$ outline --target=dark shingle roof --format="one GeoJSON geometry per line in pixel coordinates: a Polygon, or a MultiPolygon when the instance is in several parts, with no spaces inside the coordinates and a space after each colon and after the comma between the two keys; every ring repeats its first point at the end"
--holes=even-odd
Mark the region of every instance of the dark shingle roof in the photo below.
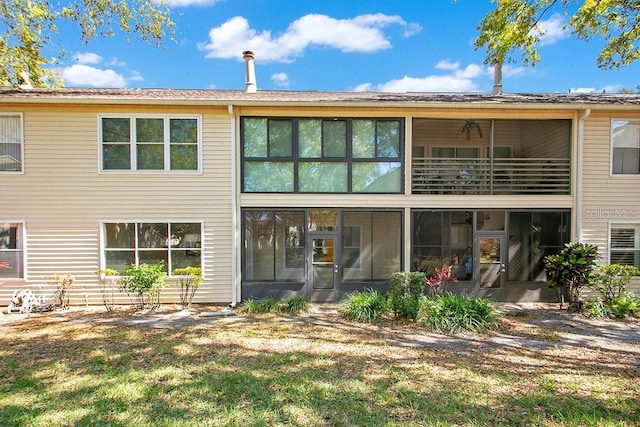
{"type": "Polygon", "coordinates": [[[0,87],[0,103],[13,102],[46,103],[56,102],[71,103],[111,103],[156,104],[197,104],[224,105],[228,104],[249,105],[276,105],[299,104],[322,105],[356,105],[369,104],[387,107],[401,106],[418,107],[425,105],[472,104],[476,106],[482,105],[496,107],[501,105],[512,106],[519,104],[523,106],[561,106],[573,108],[597,106],[604,107],[640,107],[640,94],[604,94],[596,93],[586,94],[578,93],[522,94],[508,93],[497,95],[482,93],[431,93],[335,92],[309,91],[260,91],[249,93],[239,90],[159,89],[101,89],[79,88],[49,89],[21,89],[0,87]]]}

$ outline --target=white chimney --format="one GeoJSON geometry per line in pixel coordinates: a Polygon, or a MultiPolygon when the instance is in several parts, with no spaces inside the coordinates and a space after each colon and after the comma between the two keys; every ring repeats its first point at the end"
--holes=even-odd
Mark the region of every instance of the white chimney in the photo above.
{"type": "Polygon", "coordinates": [[[499,61],[494,63],[494,86],[492,91],[492,95],[499,95],[503,93],[502,86],[502,63],[503,62],[499,61]]]}
{"type": "Polygon", "coordinates": [[[245,93],[254,93],[257,91],[255,71],[254,62],[254,53],[251,51],[243,51],[243,57],[245,61],[246,65],[246,78],[245,93]]]}

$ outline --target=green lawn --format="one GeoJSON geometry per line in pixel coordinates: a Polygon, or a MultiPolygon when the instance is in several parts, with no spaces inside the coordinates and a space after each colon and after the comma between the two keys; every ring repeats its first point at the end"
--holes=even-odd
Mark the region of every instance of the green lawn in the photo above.
{"type": "MultiPolygon", "coordinates": [[[[528,328],[512,318],[509,333],[540,341],[546,345],[519,348],[514,346],[493,347],[468,345],[460,349],[447,349],[436,345],[415,347],[410,340],[395,339],[405,332],[421,332],[413,325],[363,325],[347,322],[334,315],[317,322],[306,316],[238,316],[226,318],[203,318],[172,329],[118,322],[132,315],[76,312],[32,315],[24,320],[6,315],[0,316],[0,426],[112,425],[117,426],[343,426],[507,425],[632,426],[640,424],[640,373],[638,353],[563,346],[553,329],[528,328]]],[[[482,339],[480,335],[458,337],[459,342],[482,339]]]]}

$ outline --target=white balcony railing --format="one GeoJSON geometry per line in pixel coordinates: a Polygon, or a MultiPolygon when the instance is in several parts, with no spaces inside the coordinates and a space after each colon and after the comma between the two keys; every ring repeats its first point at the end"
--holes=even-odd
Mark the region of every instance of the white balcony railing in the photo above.
{"type": "Polygon", "coordinates": [[[570,159],[546,158],[502,158],[493,160],[472,158],[413,158],[412,165],[412,194],[570,194],[570,159]]]}

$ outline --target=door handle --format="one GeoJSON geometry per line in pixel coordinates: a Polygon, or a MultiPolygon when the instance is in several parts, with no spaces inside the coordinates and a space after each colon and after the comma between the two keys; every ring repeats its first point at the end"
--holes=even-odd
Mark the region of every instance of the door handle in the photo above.
{"type": "Polygon", "coordinates": [[[338,264],[335,264],[334,267],[334,273],[338,274],[337,273],[339,272],[339,268],[338,264]]]}

